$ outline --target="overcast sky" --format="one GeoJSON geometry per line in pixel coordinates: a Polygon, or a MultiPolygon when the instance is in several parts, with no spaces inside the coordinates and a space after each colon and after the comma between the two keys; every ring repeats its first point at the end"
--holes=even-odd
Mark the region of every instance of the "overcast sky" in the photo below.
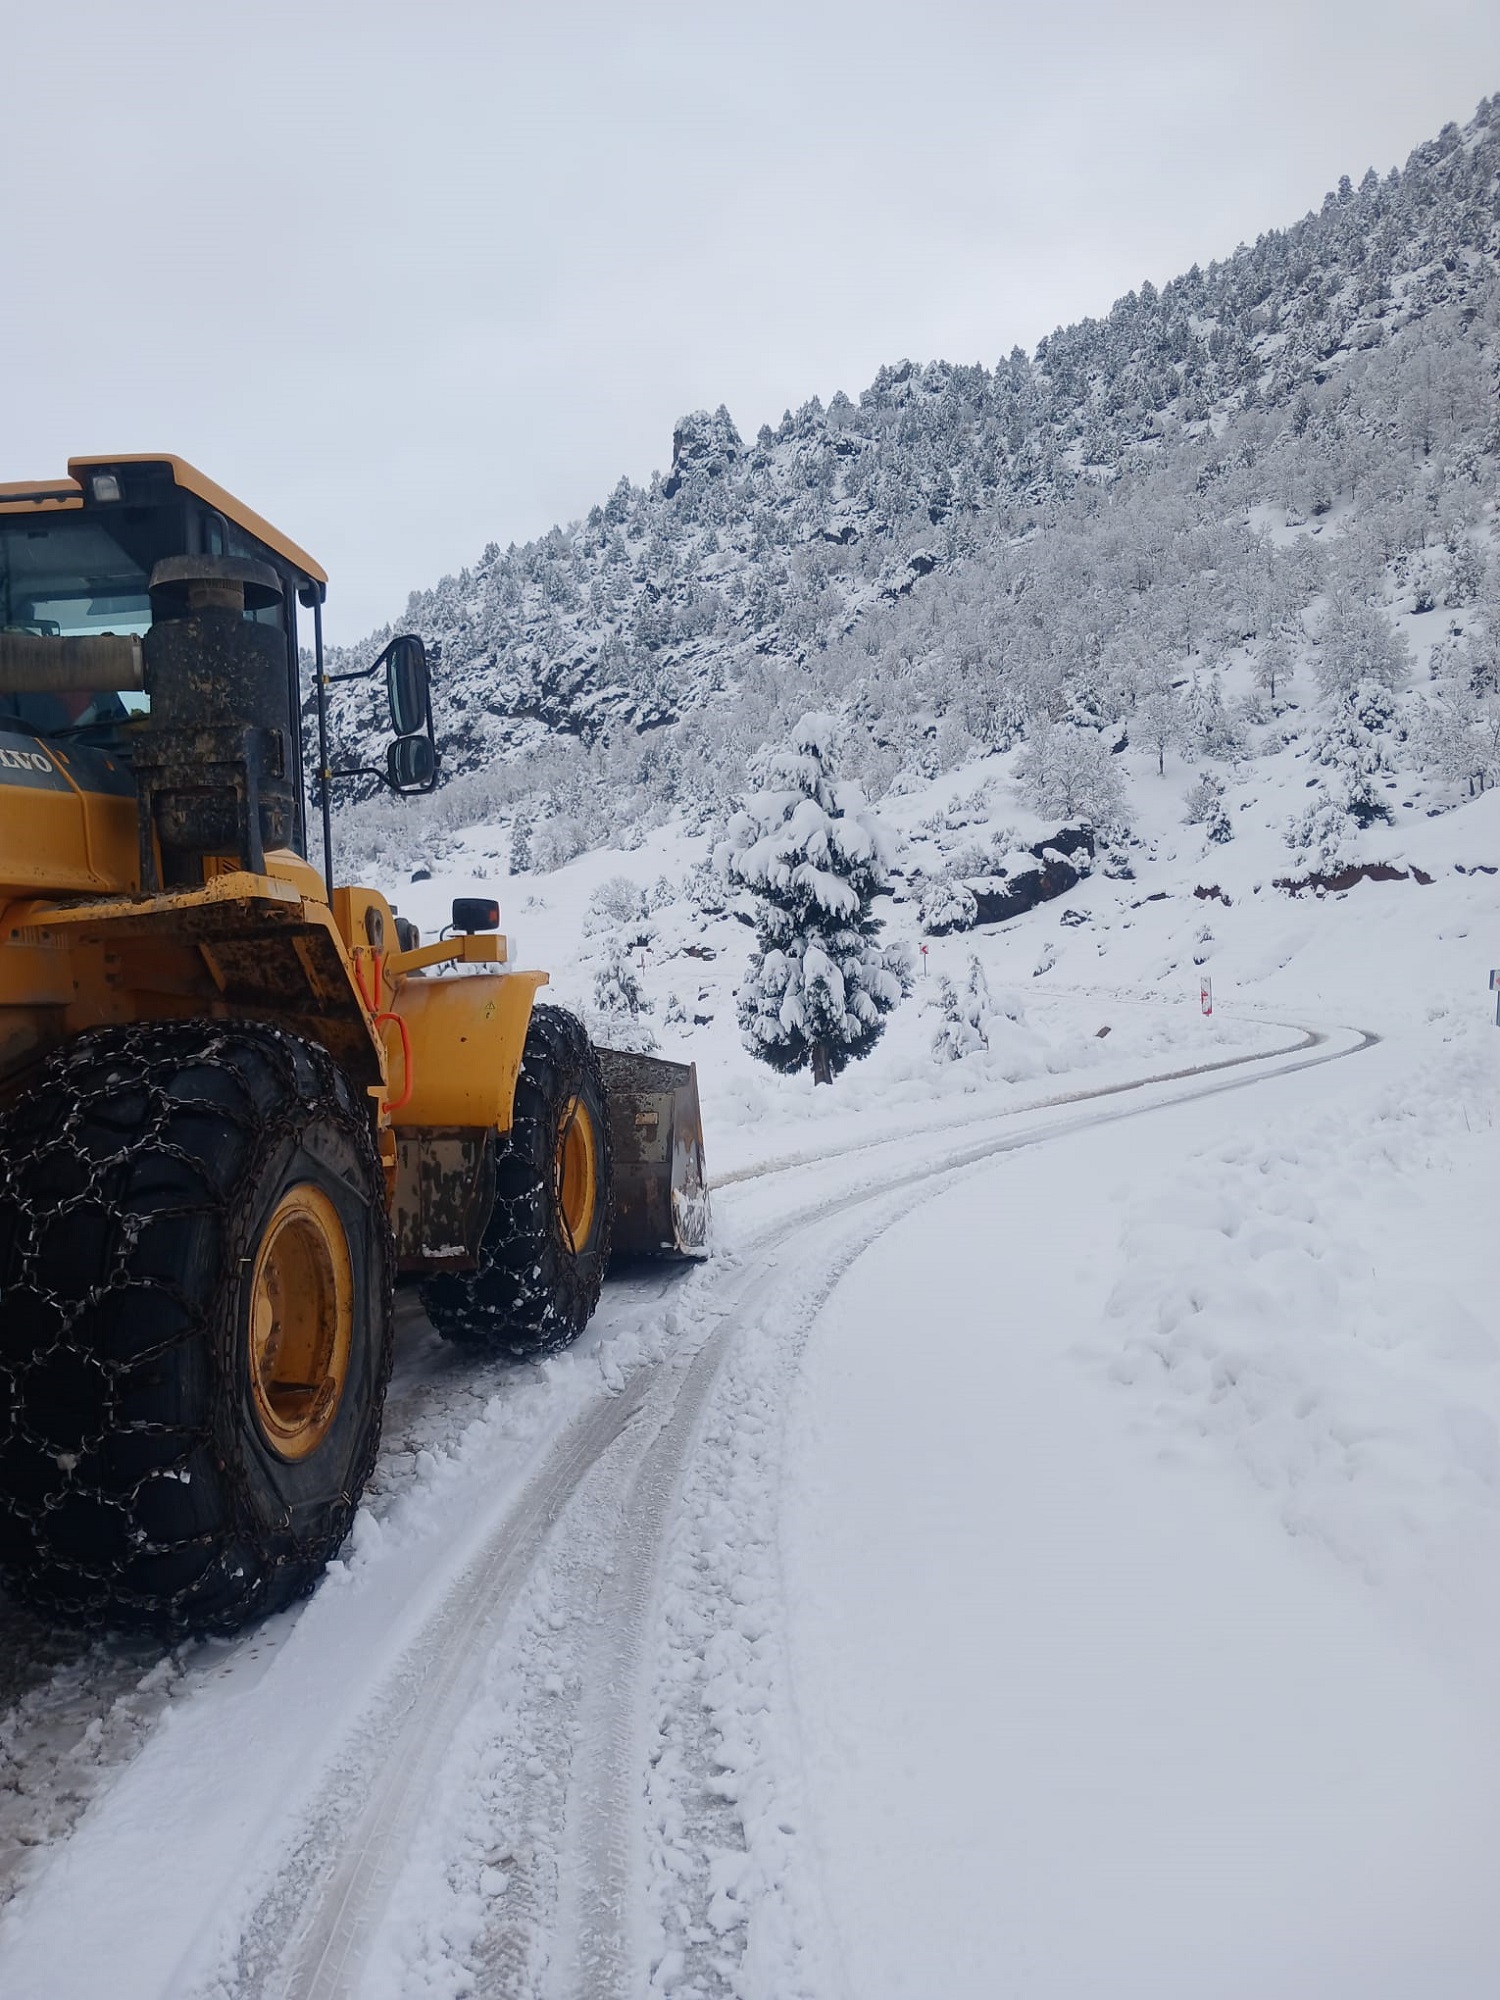
{"type": "Polygon", "coordinates": [[[6,177],[1,479],[57,474],[71,452],[164,449],[184,454],[307,546],[331,571],[330,631],[351,640],[400,611],[408,592],[473,559],[487,541],[525,540],[668,463],[676,416],[724,401],[745,435],[816,393],[858,392],[883,362],[937,357],[989,363],[1151,279],[1157,283],[1304,214],[1343,173],[1385,170],[1500,86],[1500,9],[1495,0],[1261,0],[1245,7],[1161,0],[931,0],[683,5],[511,0],[262,0],[253,8],[158,0],[11,1],[3,10],[6,177]]]}

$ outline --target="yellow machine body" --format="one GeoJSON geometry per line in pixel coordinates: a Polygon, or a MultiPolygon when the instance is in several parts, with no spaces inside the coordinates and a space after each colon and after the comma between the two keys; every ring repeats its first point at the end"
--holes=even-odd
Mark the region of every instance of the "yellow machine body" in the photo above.
{"type": "Polygon", "coordinates": [[[228,1632],[311,1591],[348,1532],[375,1458],[394,1347],[393,1279],[412,1278],[437,1334],[493,1351],[544,1353],[578,1336],[596,1307],[610,1254],[702,1255],[708,1230],[695,1080],[689,1068],[633,1056],[608,1059],[567,1011],[533,1006],[546,973],[513,969],[491,898],[457,897],[449,930],[427,944],[377,889],[334,884],[333,797],[343,779],[426,796],[440,779],[427,650],[418,634],[397,634],[369,665],[330,672],[322,642],[323,573],[299,547],[179,458],[141,454],[70,461],[66,480],[0,487],[0,1386],[0,1584],[61,1619],[169,1633],[228,1632]],[[335,681],[381,678],[389,724],[382,768],[361,732],[342,768],[328,698],[335,681]]]}
{"type": "MultiPolygon", "coordinates": [[[[155,1019],[260,1019],[323,1044],[371,1101],[386,1171],[400,1269],[458,1269],[475,1263],[493,1171],[493,1141],[507,1133],[535,995],[548,975],[510,968],[502,936],[468,934],[402,951],[392,907],[377,890],[353,886],[327,891],[322,874],[292,848],[266,844],[262,868],[210,852],[164,889],[163,858],[140,785],[149,725],[123,706],[114,740],[22,723],[18,713],[0,712],[0,1107],[20,1093],[43,1056],[86,1029],[155,1019]]],[[[133,504],[177,524],[188,549],[251,557],[275,570],[296,715],[301,607],[318,607],[327,577],[309,555],[195,468],[168,453],[70,459],[67,479],[0,486],[0,524],[39,547],[59,519],[114,532],[133,504]]],[[[156,608],[139,599],[117,632],[101,630],[118,601],[107,594],[75,608],[82,638],[44,620],[34,591],[27,622],[8,623],[0,601],[0,689],[64,688],[83,662],[83,687],[142,689],[141,646],[151,647],[156,608]]],[[[627,1110],[623,1086],[639,1084],[627,1058],[614,1058],[619,1086],[612,1133],[617,1169],[649,1166],[666,1190],[670,1160],[684,1151],[660,1135],[697,1131],[697,1083],[687,1068],[671,1087],[653,1073],[657,1100],[627,1110]]],[[[699,1254],[704,1232],[688,1208],[637,1205],[622,1180],[617,1249],[699,1254]]],[[[286,745],[301,771],[299,732],[294,723],[286,745]]],[[[687,1149],[701,1184],[701,1134],[687,1149]]]]}
{"type": "MultiPolygon", "coordinates": [[[[288,851],[270,856],[264,877],[226,868],[196,887],[147,896],[115,893],[83,898],[10,894],[0,913],[0,1099],[15,1093],[44,1054],[88,1028],[155,1018],[264,1019],[324,1044],[369,1096],[388,1168],[388,1188],[402,1267],[462,1268],[476,1255],[481,1215],[453,1241],[454,1190],[439,1191],[441,1161],[464,1183],[478,1171],[487,1139],[507,1133],[532,1004],[546,973],[504,969],[505,941],[498,936],[463,936],[405,953],[383,947],[396,934],[390,905],[372,889],[340,889],[329,907],[316,872],[288,851]],[[424,1208],[441,1240],[428,1240],[424,1208]]],[[[89,808],[75,800],[75,828],[89,808]]],[[[5,828],[0,780],[0,840],[5,828]]]]}
{"type": "Polygon", "coordinates": [[[129,773],[103,751],[70,755],[66,748],[7,731],[0,738],[0,896],[123,893],[134,885],[137,838],[136,792],[129,773]]]}
{"type": "MultiPolygon", "coordinates": [[[[533,994],[548,978],[541,972],[503,970],[506,942],[498,936],[462,936],[408,953],[372,946],[370,931],[395,936],[391,907],[377,891],[338,890],[330,909],[315,871],[291,852],[277,852],[262,877],[231,869],[210,875],[203,886],[142,897],[127,890],[86,897],[39,895],[12,881],[0,910],[0,1095],[24,1073],[35,1056],[91,1026],[187,1016],[274,1020],[323,1043],[370,1088],[388,1122],[391,1096],[403,1098],[400,1123],[507,1128],[533,994]],[[462,977],[432,976],[462,965],[462,977]]],[[[0,870],[13,875],[23,871],[0,849],[0,870]]],[[[0,842],[5,834],[3,783],[0,779],[0,842]]]]}

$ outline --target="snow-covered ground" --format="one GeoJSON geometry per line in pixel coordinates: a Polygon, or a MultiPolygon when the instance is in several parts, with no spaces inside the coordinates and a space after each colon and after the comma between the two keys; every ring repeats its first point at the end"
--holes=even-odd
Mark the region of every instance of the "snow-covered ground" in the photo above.
{"type": "Polygon", "coordinates": [[[845,1990],[860,1995],[1196,1996],[1486,1994],[1500,1972],[1490,1887],[1499,1846],[1497,1391],[1483,1218],[1492,1148],[1391,1091],[1400,1063],[1384,1046],[1373,1056],[1090,1133],[999,1163],[898,1224],[870,1249],[817,1322],[792,1406],[782,1522],[791,1658],[817,1867],[845,1990]]]}
{"type": "MultiPolygon", "coordinates": [[[[476,882],[499,889],[520,960],[552,968],[557,998],[589,1006],[600,951],[589,900],[621,874],[648,894],[643,976],[662,1045],[697,1061],[716,1188],[717,1255],[702,1268],[616,1282],[578,1347],[539,1366],[475,1365],[406,1311],[380,1469],[348,1550],[309,1604],[249,1636],[175,1652],[54,1636],[0,1610],[0,1993],[18,2000],[268,1995],[907,1996],[1483,1996],[1500,1989],[1492,1884],[1500,1857],[1500,1363],[1490,1206],[1500,1061],[1490,993],[1500,815],[1492,796],[1432,820],[1416,805],[1368,849],[1405,873],[1336,895],[1288,894],[1281,828],[1304,779],[1289,745],[1219,847],[1180,823],[1185,773],[1136,776],[1144,820],[1133,880],[1095,873],[1066,897],[996,929],[930,940],[927,968],[874,1055],[825,1091],[757,1068],[739,1046],[732,1001],[752,934],[679,893],[707,838],[663,828],[638,848],[505,883],[481,828],[396,900],[427,930],[476,882]],[[976,953],[1005,1020],[989,1053],[936,1063],[932,997],[976,953]]],[[[947,841],[1019,821],[1004,769],[991,762],[884,806],[910,868],[947,841]]],[[[916,943],[914,901],[889,920],[916,943]]]]}

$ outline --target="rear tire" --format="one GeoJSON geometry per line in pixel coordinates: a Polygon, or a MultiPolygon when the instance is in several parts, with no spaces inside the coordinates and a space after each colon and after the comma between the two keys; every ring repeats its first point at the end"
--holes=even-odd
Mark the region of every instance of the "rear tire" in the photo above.
{"type": "Polygon", "coordinates": [[[436,1274],[421,1285],[423,1303],[435,1328],[445,1338],[519,1356],[553,1351],[577,1339],[597,1306],[610,1248],[612,1225],[612,1162],[606,1093],[598,1058],[577,1018],[556,1006],[538,1005],[532,1011],[516,1092],[512,1128],[497,1159],[496,1197],[475,1272],[436,1274]]]}
{"type": "Polygon", "coordinates": [[[0,1129],[0,1571],[16,1593],[55,1617],[164,1631],[227,1631],[302,1597],[344,1540],[374,1459],[391,1356],[391,1261],[382,1176],[366,1107],[323,1048],[258,1023],[146,1023],[88,1033],[55,1054],[0,1129]]]}

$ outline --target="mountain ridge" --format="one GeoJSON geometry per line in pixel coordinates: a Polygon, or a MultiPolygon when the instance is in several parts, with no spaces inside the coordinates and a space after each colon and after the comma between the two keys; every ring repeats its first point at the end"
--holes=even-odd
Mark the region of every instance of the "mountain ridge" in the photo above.
{"type": "MultiPolygon", "coordinates": [[[[759,727],[815,698],[868,709],[869,660],[887,669],[892,644],[909,652],[917,605],[948,603],[1015,569],[1015,551],[1064,534],[1172,467],[1196,485],[1218,480],[1252,436],[1262,460],[1331,426],[1378,374],[1441,327],[1439,380],[1424,419],[1406,385],[1393,395],[1399,423],[1429,431],[1411,447],[1429,459],[1434,435],[1488,463],[1500,447],[1500,429],[1475,393],[1493,363],[1494,280],[1500,261],[1500,102],[1486,98],[1465,128],[1450,124],[1387,175],[1344,181],[1300,221],[1157,288],[1149,284],[997,365],[905,362],[882,368],[859,398],[812,399],[747,442],[724,407],[679,421],[669,473],[642,488],[625,479],[582,521],[503,551],[491,543],[477,562],[410,598],[404,623],[441,647],[440,726],[446,786],[489,773],[488,803],[503,810],[532,795],[542,818],[595,817],[581,837],[597,837],[604,808],[569,795],[575,764],[592,785],[638,768],[667,773],[666,797],[706,766],[731,778],[759,727]],[[726,766],[714,738],[738,739],[726,766]]],[[[1281,508],[1284,520],[1335,513],[1335,493],[1311,490],[1281,508]]],[[[374,715],[351,693],[338,708],[345,735],[372,732],[374,715]]],[[[952,701],[919,672],[928,728],[939,732],[952,701]]],[[[1353,473],[1348,486],[1356,515],[1366,506],[1353,473]]],[[[1409,448],[1387,436],[1376,457],[1409,448]]],[[[364,658],[380,635],[341,658],[364,658]]]]}

